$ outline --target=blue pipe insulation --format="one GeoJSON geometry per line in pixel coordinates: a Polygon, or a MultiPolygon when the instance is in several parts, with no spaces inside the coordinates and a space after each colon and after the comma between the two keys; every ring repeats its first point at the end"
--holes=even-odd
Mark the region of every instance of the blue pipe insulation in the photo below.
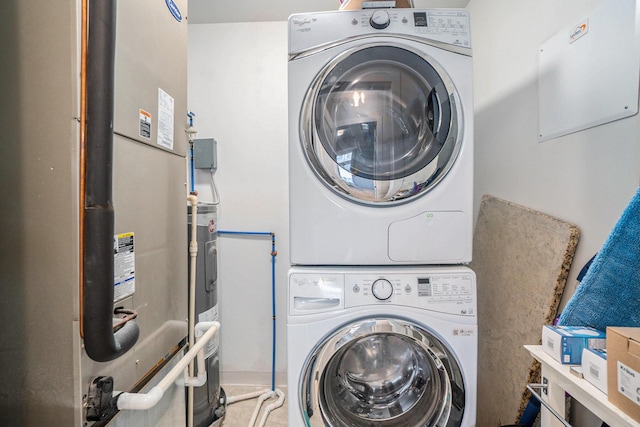
{"type": "Polygon", "coordinates": [[[195,191],[195,179],[194,160],[193,139],[192,139],[196,132],[193,128],[193,119],[195,116],[194,112],[188,111],[187,115],[189,122],[189,128],[186,130],[189,136],[190,154],[190,184],[192,195],[195,191]]]}
{"type": "Polygon", "coordinates": [[[194,156],[193,143],[191,143],[190,146],[190,178],[191,193],[195,193],[195,179],[194,160],[194,156]]]}
{"type": "Polygon", "coordinates": [[[254,236],[271,236],[271,275],[272,307],[272,361],[271,384],[271,390],[275,391],[276,349],[276,302],[275,294],[276,296],[275,283],[275,261],[277,254],[275,243],[275,233],[271,232],[234,231],[217,230],[216,233],[220,235],[224,235],[239,236],[243,235],[254,236]]]}

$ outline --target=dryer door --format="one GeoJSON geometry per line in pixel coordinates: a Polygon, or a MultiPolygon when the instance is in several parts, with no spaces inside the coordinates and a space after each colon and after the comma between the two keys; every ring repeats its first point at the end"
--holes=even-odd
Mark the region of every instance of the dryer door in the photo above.
{"type": "Polygon", "coordinates": [[[442,67],[432,57],[406,46],[388,44],[384,45],[366,45],[346,51],[325,66],[312,84],[302,107],[300,135],[307,160],[316,174],[332,191],[354,202],[380,206],[401,203],[424,194],[438,184],[452,166],[460,149],[462,139],[460,122],[462,118],[460,103],[453,84],[442,67]]]}
{"type": "Polygon", "coordinates": [[[368,319],[346,325],[319,344],[308,359],[302,374],[300,394],[303,416],[309,426],[355,427],[366,426],[414,426],[418,427],[437,426],[457,427],[461,424],[465,403],[464,381],[458,362],[447,346],[434,334],[410,322],[398,319],[368,319]]]}

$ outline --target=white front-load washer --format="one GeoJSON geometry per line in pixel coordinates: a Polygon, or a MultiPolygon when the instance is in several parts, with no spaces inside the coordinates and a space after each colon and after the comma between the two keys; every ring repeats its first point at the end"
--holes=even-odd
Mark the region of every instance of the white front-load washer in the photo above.
{"type": "Polygon", "coordinates": [[[465,267],[346,267],[294,267],[289,271],[288,314],[287,318],[288,422],[289,427],[313,426],[318,427],[392,427],[473,427],[476,420],[477,346],[476,284],[473,271],[465,267]]]}
{"type": "Polygon", "coordinates": [[[297,265],[461,264],[471,261],[473,169],[472,63],[468,12],[464,10],[377,9],[299,14],[289,17],[289,56],[288,69],[289,113],[290,245],[291,263],[297,265]]]}

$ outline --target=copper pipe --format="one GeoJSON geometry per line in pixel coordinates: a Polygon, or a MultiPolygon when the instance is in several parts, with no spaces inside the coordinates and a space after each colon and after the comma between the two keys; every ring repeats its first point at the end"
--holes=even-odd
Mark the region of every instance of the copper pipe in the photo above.
{"type": "Polygon", "coordinates": [[[80,136],[79,159],[79,254],[80,258],[79,279],[79,310],[80,332],[81,337],[84,337],[84,251],[84,217],[85,195],[85,176],[86,166],[85,161],[86,139],[86,97],[87,87],[86,83],[87,63],[88,5],[88,0],[82,0],[81,33],[81,66],[80,89],[80,136]]]}

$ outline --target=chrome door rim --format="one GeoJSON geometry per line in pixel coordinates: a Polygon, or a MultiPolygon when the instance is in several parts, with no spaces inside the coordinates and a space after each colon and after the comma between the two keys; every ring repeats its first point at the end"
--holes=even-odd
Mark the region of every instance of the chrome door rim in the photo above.
{"type": "MultiPolygon", "coordinates": [[[[440,426],[457,426],[461,424],[447,424],[453,411],[457,413],[451,418],[461,421],[464,408],[464,382],[460,366],[454,354],[436,334],[409,321],[397,318],[371,318],[353,322],[343,326],[320,342],[308,357],[302,372],[299,393],[301,411],[307,425],[315,427],[374,426],[386,427],[411,425],[417,427],[440,426]],[[409,376],[403,377],[404,384],[389,393],[392,399],[376,401],[371,392],[366,404],[356,401],[357,392],[345,391],[347,381],[335,372],[347,352],[367,340],[376,339],[381,337],[392,337],[412,345],[418,353],[423,355],[419,369],[424,372],[416,377],[418,382],[409,385],[409,376]],[[425,383],[425,373],[430,374],[425,383]],[[337,388],[329,385],[340,384],[337,388]]],[[[385,385],[389,390],[395,385],[386,380],[385,385]]]]}
{"type": "MultiPolygon", "coordinates": [[[[300,142],[307,161],[314,173],[328,189],[343,198],[355,203],[381,207],[392,206],[412,201],[433,189],[449,172],[456,160],[461,149],[463,138],[463,128],[460,124],[463,118],[461,102],[452,80],[434,58],[413,48],[395,43],[370,43],[349,49],[336,56],[316,76],[305,95],[300,115],[299,126],[300,142]],[[343,179],[344,171],[324,148],[316,127],[316,106],[321,86],[336,66],[352,55],[366,49],[387,47],[400,49],[421,58],[435,73],[440,79],[450,105],[450,118],[446,132],[447,136],[440,151],[425,167],[386,186],[390,188],[384,196],[377,195],[372,196],[371,192],[350,184],[343,179]],[[333,170],[327,171],[326,165],[331,165],[333,170]]],[[[381,181],[370,179],[365,186],[377,187],[381,181]]]]}

